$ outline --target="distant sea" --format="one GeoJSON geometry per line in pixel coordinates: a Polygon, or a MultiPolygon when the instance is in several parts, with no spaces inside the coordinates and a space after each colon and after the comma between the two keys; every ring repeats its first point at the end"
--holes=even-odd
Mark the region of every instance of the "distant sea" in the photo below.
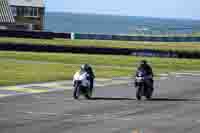
{"type": "Polygon", "coordinates": [[[195,20],[177,19],[168,19],[154,18],[146,17],[124,16],[104,15],[88,14],[84,14],[64,13],[60,13],[48,12],[45,16],[45,31],[62,32],[66,32],[87,33],[112,34],[190,34],[194,32],[200,32],[200,19],[199,21],[195,20]]]}

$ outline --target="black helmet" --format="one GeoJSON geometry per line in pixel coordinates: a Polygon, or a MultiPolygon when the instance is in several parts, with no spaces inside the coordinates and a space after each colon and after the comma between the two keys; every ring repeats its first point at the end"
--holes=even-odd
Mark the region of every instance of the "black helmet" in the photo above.
{"type": "Polygon", "coordinates": [[[148,63],[147,62],[146,60],[141,60],[140,65],[144,65],[148,63]]]}

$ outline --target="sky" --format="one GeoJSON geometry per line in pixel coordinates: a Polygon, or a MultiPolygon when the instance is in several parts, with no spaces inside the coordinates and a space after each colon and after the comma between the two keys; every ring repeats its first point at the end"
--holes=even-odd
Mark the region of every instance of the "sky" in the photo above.
{"type": "Polygon", "coordinates": [[[121,15],[126,16],[145,16],[149,17],[170,18],[178,18],[195,19],[200,20],[200,0],[45,0],[46,8],[47,12],[66,12],[81,13],[85,13],[106,14],[121,15]]]}

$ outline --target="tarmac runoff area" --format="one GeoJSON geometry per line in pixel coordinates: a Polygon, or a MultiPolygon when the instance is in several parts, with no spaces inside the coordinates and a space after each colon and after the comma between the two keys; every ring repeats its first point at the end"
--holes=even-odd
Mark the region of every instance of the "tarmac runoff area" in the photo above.
{"type": "Polygon", "coordinates": [[[140,133],[200,133],[200,75],[191,73],[172,73],[168,75],[163,75],[155,81],[155,92],[152,100],[148,101],[144,100],[140,101],[135,100],[135,89],[131,81],[126,78],[116,78],[111,80],[103,79],[97,80],[92,100],[86,100],[82,97],[79,101],[72,98],[72,90],[71,82],[55,82],[39,84],[24,85],[13,87],[3,87],[11,89],[2,89],[2,95],[9,91],[13,91],[13,96],[4,97],[0,98],[0,133],[9,133],[13,132],[18,133],[65,133],[140,133]],[[21,93],[21,95],[15,95],[14,93],[21,93]],[[65,87],[69,84],[69,88],[65,87]]]}
{"type": "MultiPolygon", "coordinates": [[[[72,80],[67,80],[65,81],[50,82],[44,83],[39,83],[23,85],[12,86],[0,87],[0,98],[11,96],[27,95],[30,94],[44,93],[51,92],[67,90],[72,90],[73,88],[72,80]]],[[[130,81],[129,78],[124,77],[126,78],[121,78],[109,79],[99,78],[95,80],[95,87],[102,87],[114,85],[126,84],[127,83],[130,81]]]]}
{"type": "MultiPolygon", "coordinates": [[[[42,83],[38,83],[22,85],[12,86],[0,87],[0,98],[11,96],[15,96],[33,94],[42,93],[46,93],[50,92],[67,90],[71,90],[73,89],[72,84],[72,80],[67,80],[65,81],[50,82],[42,83]]],[[[124,84],[133,85],[133,79],[132,79],[129,77],[116,77],[118,78],[109,79],[101,78],[97,78],[95,81],[95,87],[104,87],[108,86],[124,84]]],[[[189,72],[185,73],[178,73],[164,74],[160,74],[160,77],[157,77],[156,80],[164,80],[168,79],[170,75],[174,75],[175,77],[190,76],[200,76],[200,73],[196,73],[196,74],[189,72]]]]}

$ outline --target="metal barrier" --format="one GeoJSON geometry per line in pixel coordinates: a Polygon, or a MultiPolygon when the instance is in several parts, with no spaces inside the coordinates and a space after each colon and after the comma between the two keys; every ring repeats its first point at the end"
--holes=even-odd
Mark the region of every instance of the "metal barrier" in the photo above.
{"type": "Polygon", "coordinates": [[[22,31],[6,30],[0,30],[0,37],[9,37],[24,38],[31,38],[46,39],[61,38],[69,39],[71,38],[70,35],[71,37],[70,33],[59,33],[49,32],[33,31],[22,31]]]}
{"type": "Polygon", "coordinates": [[[143,36],[136,36],[120,35],[111,35],[95,34],[85,34],[75,33],[75,39],[84,39],[101,40],[115,40],[132,41],[143,41],[160,42],[200,42],[200,37],[159,37],[143,36]]]}
{"type": "Polygon", "coordinates": [[[51,39],[55,38],[72,39],[83,39],[102,40],[112,40],[131,41],[142,41],[161,42],[200,42],[200,37],[161,37],[143,36],[137,36],[119,35],[115,35],[97,34],[90,34],[72,33],[58,33],[50,32],[32,31],[23,31],[5,30],[0,30],[0,37],[13,37],[30,38],[34,38],[51,39]]]}

